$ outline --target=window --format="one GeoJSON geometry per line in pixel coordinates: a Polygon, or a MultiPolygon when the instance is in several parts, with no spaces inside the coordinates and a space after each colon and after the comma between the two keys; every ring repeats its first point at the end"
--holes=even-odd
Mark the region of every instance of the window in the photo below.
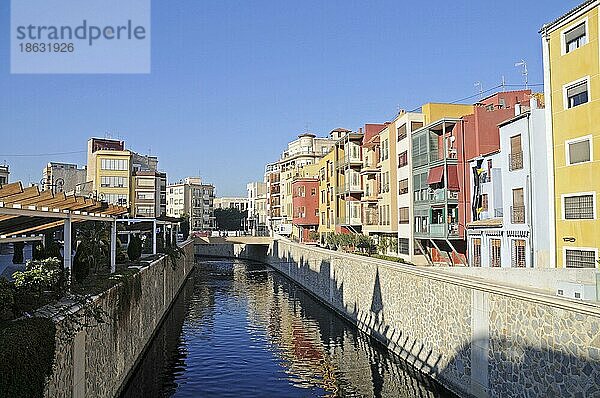
{"type": "Polygon", "coordinates": [[[411,132],[414,131],[415,131],[423,127],[423,122],[413,122],[415,121],[411,122],[411,132]]]}
{"type": "Polygon", "coordinates": [[[493,267],[500,267],[501,265],[501,240],[499,239],[490,239],[490,266],[493,267]]]}
{"type": "Polygon", "coordinates": [[[509,168],[511,171],[521,169],[523,168],[523,156],[522,149],[521,136],[520,134],[510,138],[511,152],[509,155],[509,168]]]}
{"type": "Polygon", "coordinates": [[[511,266],[513,267],[522,268],[526,267],[526,256],[525,252],[526,244],[525,240],[519,239],[515,239],[517,240],[512,240],[511,261],[511,266]]]}
{"type": "Polygon", "coordinates": [[[481,200],[481,205],[482,211],[488,211],[488,194],[482,194],[481,196],[482,202],[481,200]]]}
{"type": "Polygon", "coordinates": [[[397,133],[398,137],[397,141],[399,142],[407,137],[407,128],[406,123],[397,128],[397,133]]]}
{"type": "Polygon", "coordinates": [[[588,162],[592,160],[591,156],[592,152],[591,147],[591,136],[589,137],[580,138],[573,140],[567,141],[566,146],[567,154],[566,152],[567,165],[571,165],[586,162],[588,162]]]}
{"type": "Polygon", "coordinates": [[[584,194],[586,195],[563,196],[563,216],[565,220],[584,219],[595,219],[595,205],[594,194],[584,194]]]}
{"type": "Polygon", "coordinates": [[[388,139],[386,139],[382,141],[381,146],[380,157],[380,161],[384,161],[388,159],[389,157],[389,143],[388,139]]]}
{"type": "Polygon", "coordinates": [[[568,268],[595,268],[596,266],[597,255],[595,250],[571,249],[565,249],[565,266],[568,268]]]}
{"type": "Polygon", "coordinates": [[[564,45],[564,54],[569,53],[582,46],[587,44],[586,23],[585,21],[567,31],[563,33],[564,45]]]}
{"type": "Polygon", "coordinates": [[[408,224],[409,222],[409,208],[407,207],[401,207],[403,208],[399,208],[398,216],[399,222],[399,224],[408,224]]]}
{"type": "Polygon", "coordinates": [[[112,170],[127,171],[128,169],[128,161],[125,159],[101,159],[101,169],[104,170],[112,170]]]}
{"type": "Polygon", "coordinates": [[[408,179],[404,179],[399,181],[399,195],[407,194],[408,192],[409,187],[408,186],[408,179]]]}
{"type": "Polygon", "coordinates": [[[405,238],[399,238],[398,243],[398,253],[408,255],[409,253],[409,239],[405,238]]]}
{"type": "Polygon", "coordinates": [[[473,247],[472,264],[470,264],[474,267],[481,267],[481,239],[479,238],[474,238],[472,242],[473,242],[473,247]]]}
{"type": "Polygon", "coordinates": [[[522,188],[512,189],[513,202],[513,206],[511,208],[511,223],[525,223],[525,215],[524,196],[522,188]]]}
{"type": "Polygon", "coordinates": [[[311,188],[311,196],[315,196],[316,194],[316,188],[311,188]]]}
{"type": "Polygon", "coordinates": [[[565,98],[566,102],[565,104],[567,109],[571,108],[587,103],[589,100],[589,95],[588,80],[587,78],[582,81],[577,82],[568,86],[565,86],[565,98]]]}
{"type": "Polygon", "coordinates": [[[487,182],[491,182],[492,180],[492,159],[488,159],[487,162],[487,182]]]}
{"type": "Polygon", "coordinates": [[[101,179],[101,187],[121,188],[127,186],[127,182],[125,177],[111,176],[102,176],[101,179]]]}
{"type": "Polygon", "coordinates": [[[408,162],[407,151],[403,151],[405,152],[400,153],[398,157],[398,165],[399,169],[401,167],[407,166],[408,162]]]}

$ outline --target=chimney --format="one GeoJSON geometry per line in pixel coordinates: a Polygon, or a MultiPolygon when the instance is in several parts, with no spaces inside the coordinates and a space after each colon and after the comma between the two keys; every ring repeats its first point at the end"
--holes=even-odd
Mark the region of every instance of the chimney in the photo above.
{"type": "Polygon", "coordinates": [[[538,102],[536,97],[534,96],[533,95],[530,99],[530,108],[531,110],[538,109],[538,102]]]}
{"type": "Polygon", "coordinates": [[[515,116],[517,116],[521,114],[521,105],[518,101],[515,105],[515,116]]]}

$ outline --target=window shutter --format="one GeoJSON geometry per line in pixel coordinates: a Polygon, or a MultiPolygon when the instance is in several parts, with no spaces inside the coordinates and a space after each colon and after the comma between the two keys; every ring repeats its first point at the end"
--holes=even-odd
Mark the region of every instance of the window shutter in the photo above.
{"type": "Polygon", "coordinates": [[[565,43],[568,43],[582,36],[585,36],[586,32],[585,31],[585,23],[582,23],[569,31],[565,33],[565,43]]]}
{"type": "Polygon", "coordinates": [[[519,153],[522,151],[521,142],[521,135],[516,135],[518,136],[511,137],[510,142],[511,140],[511,152],[512,154],[519,153]]]}
{"type": "Polygon", "coordinates": [[[571,97],[587,92],[587,82],[583,82],[568,88],[567,91],[567,97],[571,98],[571,97]]]}
{"type": "Polygon", "coordinates": [[[589,161],[590,159],[590,143],[588,139],[583,141],[575,142],[569,144],[569,163],[574,164],[589,161]]]}

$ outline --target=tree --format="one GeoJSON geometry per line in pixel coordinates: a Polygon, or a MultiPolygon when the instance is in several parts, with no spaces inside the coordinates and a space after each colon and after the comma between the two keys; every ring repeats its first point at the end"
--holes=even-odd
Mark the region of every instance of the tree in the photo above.
{"type": "Polygon", "coordinates": [[[82,223],[77,231],[77,235],[80,242],[77,248],[74,264],[76,269],[79,264],[82,269],[79,275],[84,277],[88,272],[98,273],[103,267],[107,272],[109,267],[110,240],[110,227],[108,223],[93,221],[82,223]]]}
{"type": "Polygon", "coordinates": [[[23,252],[24,248],[24,242],[17,242],[13,244],[13,252],[12,263],[15,264],[22,264],[24,260],[23,252]]]}
{"type": "Polygon", "coordinates": [[[189,215],[185,214],[181,216],[180,220],[179,229],[183,236],[184,241],[188,238],[189,234],[190,227],[189,220],[189,215]]]}
{"type": "Polygon", "coordinates": [[[227,208],[225,209],[216,209],[214,213],[216,219],[217,229],[224,231],[231,231],[240,230],[242,227],[242,220],[247,218],[247,211],[241,211],[237,209],[233,208],[227,208]]]}
{"type": "Polygon", "coordinates": [[[127,251],[130,261],[136,261],[141,257],[142,249],[142,241],[139,236],[131,236],[127,251]]]}

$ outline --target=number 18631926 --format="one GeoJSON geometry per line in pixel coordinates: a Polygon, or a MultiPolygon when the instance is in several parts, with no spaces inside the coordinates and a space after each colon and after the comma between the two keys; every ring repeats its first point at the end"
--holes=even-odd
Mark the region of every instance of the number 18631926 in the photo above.
{"type": "Polygon", "coordinates": [[[21,52],[32,53],[50,52],[61,53],[70,53],[75,51],[74,43],[21,43],[19,44],[21,52]]]}

